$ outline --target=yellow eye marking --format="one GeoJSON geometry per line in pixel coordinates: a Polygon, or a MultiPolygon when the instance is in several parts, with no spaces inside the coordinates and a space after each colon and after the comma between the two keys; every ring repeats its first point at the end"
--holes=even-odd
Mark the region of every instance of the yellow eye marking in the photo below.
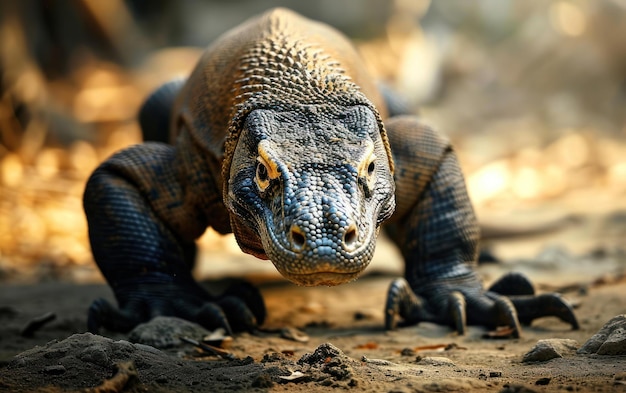
{"type": "Polygon", "coordinates": [[[375,162],[377,157],[374,153],[374,146],[372,142],[368,142],[366,149],[358,166],[358,177],[364,178],[368,180],[368,182],[375,180],[375,162]]]}
{"type": "Polygon", "coordinates": [[[255,181],[260,190],[263,191],[269,186],[271,180],[278,178],[280,175],[277,164],[270,156],[269,151],[269,142],[263,139],[258,146],[258,154],[255,181]]]}

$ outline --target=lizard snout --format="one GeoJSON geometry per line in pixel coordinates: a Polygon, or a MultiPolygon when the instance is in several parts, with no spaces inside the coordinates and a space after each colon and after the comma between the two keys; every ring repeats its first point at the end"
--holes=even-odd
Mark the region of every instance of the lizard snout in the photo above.
{"type": "MultiPolygon", "coordinates": [[[[294,252],[301,252],[308,247],[316,251],[315,253],[319,256],[326,256],[323,254],[334,254],[335,252],[332,247],[328,247],[329,239],[325,239],[324,237],[319,238],[308,239],[310,238],[300,225],[294,223],[289,230],[289,238],[291,242],[291,247],[294,252]]],[[[344,234],[337,238],[340,238],[342,248],[347,251],[353,251],[357,248],[359,236],[357,226],[351,223],[345,229],[337,231],[344,234]]]]}
{"type": "Polygon", "coordinates": [[[290,229],[290,239],[292,247],[294,251],[300,251],[304,248],[306,241],[306,235],[300,226],[296,224],[293,224],[290,229]]]}
{"type": "Polygon", "coordinates": [[[352,224],[346,229],[343,235],[342,242],[345,249],[349,251],[354,250],[358,242],[358,231],[356,225],[352,224]]]}

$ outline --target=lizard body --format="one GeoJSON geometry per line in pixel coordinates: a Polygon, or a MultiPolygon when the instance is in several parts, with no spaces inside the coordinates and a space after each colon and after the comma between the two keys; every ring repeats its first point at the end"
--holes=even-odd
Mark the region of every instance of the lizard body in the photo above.
{"type": "Polygon", "coordinates": [[[408,323],[428,321],[454,325],[462,333],[466,322],[491,326],[507,324],[519,329],[519,320],[526,323],[539,316],[555,315],[577,327],[571,308],[555,294],[547,299],[535,297],[527,280],[513,274],[485,292],[474,270],[479,231],[454,151],[446,139],[411,116],[387,117],[384,100],[347,39],[335,30],[284,9],[274,9],[226,33],[208,48],[187,81],[167,85],[150,97],[139,115],[144,134],[169,134],[170,144],[149,142],[123,150],[104,162],[88,180],[84,200],[94,258],[117,297],[118,309],[99,298],[89,310],[89,330],[97,331],[99,327],[122,331],[157,315],[174,315],[200,323],[209,328],[220,326],[235,330],[250,329],[264,321],[265,311],[262,299],[254,288],[243,284],[218,297],[206,293],[191,277],[196,240],[209,225],[222,233],[233,232],[243,252],[271,260],[282,275],[300,285],[335,285],[355,279],[371,261],[377,234],[383,223],[403,254],[406,267],[405,278],[391,283],[386,310],[386,328],[394,328],[398,315],[408,323]]]}

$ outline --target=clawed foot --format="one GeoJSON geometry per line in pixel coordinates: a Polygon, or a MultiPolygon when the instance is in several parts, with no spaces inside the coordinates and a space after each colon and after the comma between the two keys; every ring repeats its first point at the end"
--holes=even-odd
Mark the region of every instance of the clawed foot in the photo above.
{"type": "Polygon", "coordinates": [[[470,280],[450,285],[441,285],[437,291],[423,293],[418,297],[405,279],[396,279],[390,284],[385,310],[385,328],[389,330],[399,325],[412,325],[425,321],[452,326],[460,334],[464,334],[467,325],[481,325],[493,328],[500,326],[508,326],[512,331],[512,337],[519,337],[521,330],[520,324],[529,324],[535,319],[546,316],[554,316],[571,325],[573,329],[578,329],[579,325],[570,304],[559,295],[554,293],[535,295],[533,286],[523,274],[512,273],[504,276],[485,292],[475,285],[476,281],[470,280]]]}
{"type": "Polygon", "coordinates": [[[252,331],[264,322],[266,314],[264,302],[260,292],[250,284],[242,282],[231,286],[220,297],[212,297],[201,289],[195,283],[191,284],[192,288],[183,287],[176,284],[144,284],[136,286],[132,291],[126,292],[121,291],[116,294],[120,305],[119,309],[113,306],[107,301],[101,298],[94,301],[88,310],[88,330],[95,334],[102,328],[113,331],[128,332],[137,325],[158,316],[173,316],[195,322],[210,330],[224,328],[229,334],[240,331],[252,331]]]}

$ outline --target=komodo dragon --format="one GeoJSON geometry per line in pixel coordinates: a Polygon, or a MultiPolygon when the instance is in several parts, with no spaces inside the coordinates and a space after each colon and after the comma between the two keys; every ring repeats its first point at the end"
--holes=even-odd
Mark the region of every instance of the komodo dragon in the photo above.
{"type": "Polygon", "coordinates": [[[195,240],[210,226],[222,234],[233,232],[242,251],[272,262],[283,276],[299,285],[336,285],[356,279],[370,263],[381,223],[399,248],[405,260],[405,277],[391,283],[385,308],[387,328],[426,321],[449,325],[463,333],[466,323],[493,327],[507,325],[519,332],[519,326],[541,316],[555,316],[577,328],[577,322],[570,306],[557,294],[534,295],[532,286],[522,275],[508,274],[485,292],[474,269],[479,231],[455,153],[446,139],[411,116],[386,117],[386,106],[350,42],[338,31],[284,9],[275,9],[252,19],[219,38],[206,50],[187,82],[173,82],[156,91],[141,109],[140,120],[144,134],[170,132],[170,143],[146,142],[116,153],[97,168],[86,184],[84,204],[94,258],[117,298],[119,309],[100,298],[92,303],[88,316],[88,330],[127,331],[157,315],[177,316],[212,328],[223,327],[230,331],[252,330],[264,321],[267,312],[259,291],[243,283],[218,296],[208,294],[190,275],[196,253],[195,240]]]}

